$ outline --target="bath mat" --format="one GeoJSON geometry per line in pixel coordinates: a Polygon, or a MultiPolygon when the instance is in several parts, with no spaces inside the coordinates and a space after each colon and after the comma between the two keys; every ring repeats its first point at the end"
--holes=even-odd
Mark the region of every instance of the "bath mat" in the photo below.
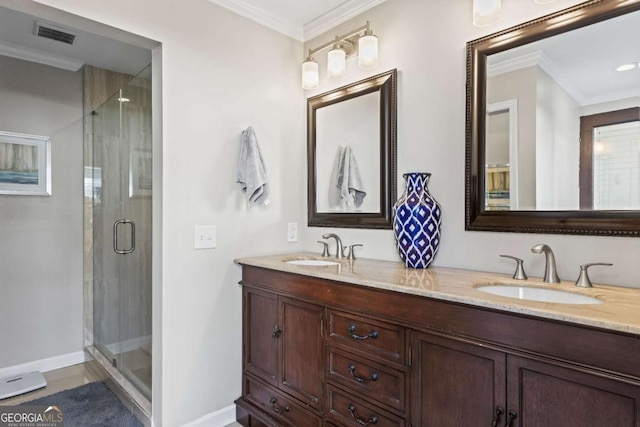
{"type": "Polygon", "coordinates": [[[23,403],[20,405],[38,405],[57,406],[61,410],[64,417],[64,427],[104,426],[123,427],[142,427],[142,425],[126,407],[106,386],[103,382],[95,382],[23,403]]]}

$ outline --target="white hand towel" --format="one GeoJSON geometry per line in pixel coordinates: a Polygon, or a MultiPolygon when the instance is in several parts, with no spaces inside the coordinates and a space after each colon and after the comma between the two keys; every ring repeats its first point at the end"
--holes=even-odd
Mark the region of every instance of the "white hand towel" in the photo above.
{"type": "Polygon", "coordinates": [[[266,206],[270,203],[269,197],[269,185],[267,177],[266,169],[253,127],[249,127],[242,132],[240,154],[237,167],[237,182],[241,184],[248,204],[253,203],[266,206]]]}
{"type": "Polygon", "coordinates": [[[350,146],[339,147],[339,162],[337,172],[337,186],[340,190],[341,198],[345,200],[348,206],[361,207],[366,194],[360,173],[359,168],[352,150],[350,146]]]}

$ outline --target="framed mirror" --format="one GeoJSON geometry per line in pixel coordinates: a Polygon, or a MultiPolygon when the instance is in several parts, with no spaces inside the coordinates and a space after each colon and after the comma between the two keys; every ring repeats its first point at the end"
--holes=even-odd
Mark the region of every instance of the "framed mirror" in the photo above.
{"type": "Polygon", "coordinates": [[[353,228],[392,229],[391,208],[396,199],[396,186],[397,70],[389,71],[307,99],[308,193],[308,226],[353,228]]]}
{"type": "Polygon", "coordinates": [[[467,43],[466,192],[465,226],[467,230],[490,231],[640,236],[640,52],[637,46],[640,39],[640,0],[594,0],[467,43]]]}

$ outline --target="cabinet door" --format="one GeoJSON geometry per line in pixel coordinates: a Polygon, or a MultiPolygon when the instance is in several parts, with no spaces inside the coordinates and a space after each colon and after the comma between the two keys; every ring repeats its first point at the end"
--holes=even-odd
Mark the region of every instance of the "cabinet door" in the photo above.
{"type": "Polygon", "coordinates": [[[640,384],[623,381],[584,369],[580,369],[537,361],[509,355],[507,363],[508,389],[507,387],[508,412],[514,412],[517,416],[512,425],[532,427],[563,426],[573,426],[596,427],[605,426],[628,427],[640,427],[640,384]]]}
{"type": "Polygon", "coordinates": [[[322,333],[323,307],[288,298],[280,297],[280,322],[282,329],[282,334],[280,338],[281,352],[280,379],[280,389],[299,399],[310,406],[321,409],[323,401],[324,347],[322,333]]]}
{"type": "MultiPolygon", "coordinates": [[[[506,355],[501,352],[485,348],[477,344],[429,334],[412,332],[411,347],[411,425],[418,427],[469,426],[491,426],[496,416],[496,409],[504,410],[506,380],[505,376],[506,355]]],[[[497,425],[504,425],[504,413],[499,418],[497,425]]]]}
{"type": "Polygon", "coordinates": [[[243,329],[244,363],[245,372],[250,373],[274,386],[278,386],[278,328],[278,310],[277,295],[244,287],[243,296],[243,319],[244,325],[243,329]]]}

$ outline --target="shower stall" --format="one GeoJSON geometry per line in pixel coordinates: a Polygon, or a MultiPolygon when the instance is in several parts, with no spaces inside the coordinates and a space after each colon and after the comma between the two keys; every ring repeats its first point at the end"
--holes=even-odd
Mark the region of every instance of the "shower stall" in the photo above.
{"type": "MultiPolygon", "coordinates": [[[[91,265],[89,278],[85,281],[86,293],[89,297],[85,334],[91,338],[85,340],[88,351],[118,380],[127,384],[118,384],[129,395],[138,395],[128,390],[139,391],[151,403],[152,292],[152,139],[151,72],[151,65],[139,75],[118,86],[108,99],[87,113],[85,120],[85,181],[91,184],[85,188],[85,219],[91,226],[85,228],[85,246],[86,262],[91,265]]],[[[128,80],[120,75],[121,82],[128,80]]]]}

